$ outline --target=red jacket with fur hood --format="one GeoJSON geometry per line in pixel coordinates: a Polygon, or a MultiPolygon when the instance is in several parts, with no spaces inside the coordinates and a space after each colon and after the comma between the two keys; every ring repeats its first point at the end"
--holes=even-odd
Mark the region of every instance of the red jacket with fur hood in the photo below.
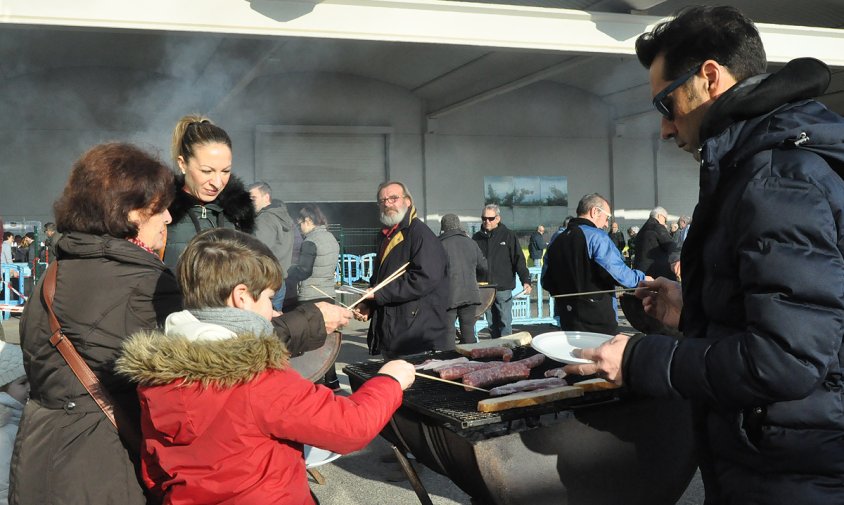
{"type": "Polygon", "coordinates": [[[164,495],[164,503],[171,504],[314,504],[307,481],[302,444],[306,444],[343,454],[362,449],[378,434],[401,403],[402,393],[399,383],[391,377],[379,376],[369,380],[350,397],[336,396],[330,389],[309,382],[288,366],[285,346],[274,336],[237,335],[221,326],[198,322],[187,310],[169,316],[167,334],[157,332],[135,335],[124,346],[123,356],[118,360],[118,371],[138,381],[142,415],[142,459],[143,477],[147,486],[164,495]],[[201,330],[174,331],[174,318],[201,330]]]}

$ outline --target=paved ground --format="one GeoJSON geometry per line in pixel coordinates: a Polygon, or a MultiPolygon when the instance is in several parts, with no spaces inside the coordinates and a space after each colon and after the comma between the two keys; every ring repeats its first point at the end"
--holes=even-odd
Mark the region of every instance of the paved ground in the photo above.
{"type": "MultiPolygon", "coordinates": [[[[389,446],[379,437],[362,451],[342,457],[318,468],[327,481],[322,486],[311,480],[311,486],[323,505],[391,505],[420,503],[407,481],[389,483],[388,479],[400,476],[397,465],[380,462],[380,456],[389,452],[389,446]]],[[[350,392],[347,376],[341,372],[345,364],[362,362],[368,360],[365,335],[366,328],[364,324],[355,322],[344,330],[344,340],[337,366],[339,376],[345,392],[350,392]]],[[[448,479],[423,466],[418,466],[421,479],[435,505],[470,505],[470,498],[448,479]]],[[[698,474],[676,505],[695,505],[703,502],[703,488],[698,474]]],[[[3,322],[7,341],[18,342],[17,319],[13,318],[3,322]]],[[[535,332],[536,328],[524,327],[525,330],[535,332]]]]}

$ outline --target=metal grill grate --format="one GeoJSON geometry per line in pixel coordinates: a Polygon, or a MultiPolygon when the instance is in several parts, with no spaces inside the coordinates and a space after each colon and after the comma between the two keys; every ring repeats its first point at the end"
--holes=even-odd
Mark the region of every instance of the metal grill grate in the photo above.
{"type": "MultiPolygon", "coordinates": [[[[421,378],[417,378],[413,385],[404,392],[403,406],[418,413],[461,428],[475,427],[523,419],[561,411],[581,406],[617,400],[621,390],[607,390],[588,392],[583,397],[566,399],[540,405],[512,409],[499,412],[487,413],[477,411],[477,402],[489,397],[486,393],[475,391],[466,391],[459,387],[421,378]]],[[[374,376],[383,364],[382,360],[348,365],[342,370],[350,376],[364,381],[374,376]]],[[[404,358],[415,365],[429,359],[453,359],[462,356],[455,351],[444,351],[404,358]]],[[[546,370],[563,365],[547,358],[542,365],[532,370],[531,378],[541,378],[546,370]]],[[[523,359],[537,353],[531,348],[516,348],[514,352],[513,360],[523,359]]]]}

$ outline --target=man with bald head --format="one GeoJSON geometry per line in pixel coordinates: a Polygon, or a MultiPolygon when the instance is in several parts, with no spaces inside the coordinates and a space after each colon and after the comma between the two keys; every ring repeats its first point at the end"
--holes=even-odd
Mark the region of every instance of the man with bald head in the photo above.
{"type": "MultiPolygon", "coordinates": [[[[545,258],[542,286],[553,295],[584,293],[612,290],[616,286],[633,287],[646,278],[643,272],[629,268],[625,263],[621,253],[604,230],[612,214],[607,199],[596,193],[584,195],[578,204],[577,216],[570,221],[566,229],[549,245],[545,258]]],[[[588,331],[613,335],[618,331],[617,310],[617,301],[614,293],[595,293],[559,298],[555,302],[555,315],[559,317],[561,329],[588,331]]]]}

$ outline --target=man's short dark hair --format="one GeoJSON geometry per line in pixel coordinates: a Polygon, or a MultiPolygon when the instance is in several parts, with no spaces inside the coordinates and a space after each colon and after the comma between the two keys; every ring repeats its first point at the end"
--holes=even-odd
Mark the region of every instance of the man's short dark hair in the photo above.
{"type": "Polygon", "coordinates": [[[54,231],[56,230],[56,226],[55,223],[51,222],[47,222],[44,226],[44,231],[46,232],[50,231],[54,231]]]}
{"type": "Polygon", "coordinates": [[[680,10],[673,19],[658,24],[650,31],[639,36],[636,42],[636,53],[643,66],[650,68],[655,58],[661,54],[665,54],[664,79],[671,80],[709,59],[714,59],[720,64],[727,67],[734,78],[739,81],[765,72],[767,60],[763,44],[754,23],[736,8],[727,6],[696,6],[680,10]]]}
{"type": "Polygon", "coordinates": [[[272,191],[271,187],[267,182],[263,181],[256,181],[248,186],[248,190],[250,191],[254,189],[258,189],[261,194],[266,195],[272,197],[272,191]]]}
{"type": "Polygon", "coordinates": [[[609,203],[603,196],[597,193],[591,193],[593,194],[588,194],[582,197],[577,206],[576,213],[579,216],[587,215],[592,208],[601,207],[605,202],[609,203]]]}

